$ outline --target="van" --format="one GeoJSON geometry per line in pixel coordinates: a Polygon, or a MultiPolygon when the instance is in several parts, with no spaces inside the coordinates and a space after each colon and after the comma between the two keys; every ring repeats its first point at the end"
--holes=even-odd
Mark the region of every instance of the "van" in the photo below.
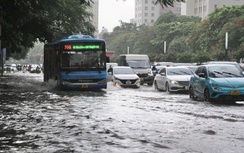
{"type": "Polygon", "coordinates": [[[118,65],[121,66],[130,66],[137,74],[140,78],[141,82],[141,84],[147,83],[145,84],[151,85],[153,84],[154,76],[151,69],[150,62],[148,55],[144,54],[122,54],[119,56],[119,60],[118,65]]]}

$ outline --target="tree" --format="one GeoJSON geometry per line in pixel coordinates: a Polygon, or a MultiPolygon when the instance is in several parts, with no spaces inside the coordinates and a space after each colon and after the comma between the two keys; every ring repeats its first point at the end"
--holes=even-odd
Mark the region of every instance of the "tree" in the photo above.
{"type": "Polygon", "coordinates": [[[174,2],[185,2],[185,0],[156,0],[155,4],[159,4],[158,3],[163,7],[174,6],[174,2]]]}
{"type": "Polygon", "coordinates": [[[239,49],[243,42],[244,38],[244,18],[242,14],[244,14],[244,5],[241,6],[238,6],[226,7],[219,9],[218,8],[215,12],[211,13],[207,19],[203,21],[193,30],[188,42],[191,47],[195,50],[203,52],[207,52],[213,56],[214,60],[221,60],[225,59],[225,36],[225,35],[227,31],[229,35],[228,40],[228,56],[231,56],[226,58],[233,60],[238,61],[240,57],[237,57],[235,53],[230,53],[232,52],[239,51],[239,49]]]}
{"type": "Polygon", "coordinates": [[[62,38],[73,33],[77,33],[92,34],[95,30],[91,23],[92,15],[91,13],[87,11],[87,7],[89,7],[86,3],[81,5],[79,0],[54,0],[56,1],[48,0],[20,0],[16,1],[12,0],[8,1],[4,0],[0,0],[0,5],[2,8],[1,19],[2,17],[2,47],[7,48],[7,57],[12,55],[8,53],[17,53],[24,52],[28,52],[22,48],[32,48],[37,39],[42,42],[51,41],[62,38]]]}

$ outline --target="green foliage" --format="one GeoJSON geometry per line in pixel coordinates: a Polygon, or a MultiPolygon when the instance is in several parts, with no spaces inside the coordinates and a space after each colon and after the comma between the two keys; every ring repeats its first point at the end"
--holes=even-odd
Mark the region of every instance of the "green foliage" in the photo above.
{"type": "Polygon", "coordinates": [[[231,53],[239,50],[240,47],[243,42],[244,38],[244,28],[243,30],[244,23],[244,19],[243,15],[244,11],[244,5],[241,6],[225,7],[217,10],[209,15],[209,18],[199,24],[199,26],[192,33],[189,40],[188,44],[193,48],[196,50],[201,50],[205,52],[209,52],[209,54],[212,54],[213,58],[220,60],[226,59],[227,58],[233,60],[237,61],[239,60],[237,59],[241,57],[233,56],[236,55],[231,53]],[[228,33],[228,53],[226,58],[225,55],[226,57],[225,50],[225,35],[227,31],[228,33]]]}
{"type": "Polygon", "coordinates": [[[163,7],[174,6],[174,2],[185,2],[185,0],[156,0],[155,4],[159,4],[158,3],[163,7]]]}
{"type": "Polygon", "coordinates": [[[152,62],[153,61],[184,62],[191,62],[202,63],[211,60],[232,60],[237,61],[241,58],[244,58],[244,15],[244,6],[235,6],[231,7],[227,7],[220,9],[218,9],[210,15],[208,19],[201,21],[201,18],[197,17],[181,16],[174,15],[173,13],[167,13],[161,16],[154,25],[150,27],[144,26],[136,27],[134,25],[130,28],[129,24],[121,22],[121,26],[116,27],[113,32],[109,34],[104,38],[106,41],[109,49],[115,51],[116,56],[126,52],[128,45],[130,48],[130,53],[148,54],[152,62]],[[228,57],[226,57],[225,46],[225,34],[227,31],[229,35],[228,40],[228,48],[227,53],[228,57]],[[165,40],[167,44],[167,53],[164,55],[164,44],[165,40]]]}
{"type": "Polygon", "coordinates": [[[79,0],[18,0],[9,0],[7,1],[1,2],[2,10],[2,47],[7,48],[7,57],[11,56],[17,52],[23,52],[24,54],[21,53],[24,59],[27,52],[27,50],[22,48],[31,48],[38,39],[43,42],[48,41],[52,41],[56,40],[73,33],[77,33],[92,34],[95,30],[91,23],[92,14],[87,11],[87,5],[81,5],[79,0]]]}

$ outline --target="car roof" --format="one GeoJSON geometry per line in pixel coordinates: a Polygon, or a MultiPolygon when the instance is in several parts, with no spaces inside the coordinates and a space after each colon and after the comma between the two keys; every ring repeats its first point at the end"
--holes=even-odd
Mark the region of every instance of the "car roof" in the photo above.
{"type": "Polygon", "coordinates": [[[215,63],[217,64],[207,64],[202,66],[210,67],[223,66],[236,66],[234,64],[230,64],[226,63],[219,64],[215,63]]]}
{"type": "Polygon", "coordinates": [[[184,68],[188,69],[188,66],[174,66],[172,67],[166,67],[164,68],[171,69],[184,68]]]}
{"type": "Polygon", "coordinates": [[[206,64],[239,64],[237,62],[233,61],[208,61],[210,62],[206,62],[206,64]]]}
{"type": "Polygon", "coordinates": [[[131,70],[131,67],[127,66],[114,66],[111,68],[130,68],[131,70]]]}

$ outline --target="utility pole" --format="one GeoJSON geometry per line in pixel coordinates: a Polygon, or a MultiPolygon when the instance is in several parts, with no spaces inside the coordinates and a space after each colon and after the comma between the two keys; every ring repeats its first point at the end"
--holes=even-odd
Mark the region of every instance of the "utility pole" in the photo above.
{"type": "Polygon", "coordinates": [[[129,49],[129,45],[127,48],[127,54],[130,54],[129,49]]]}
{"type": "Polygon", "coordinates": [[[166,41],[164,41],[164,53],[165,55],[167,51],[166,48],[167,50],[166,44],[167,46],[166,41]]]}
{"type": "Polygon", "coordinates": [[[228,32],[226,32],[225,35],[225,61],[228,61],[228,32]]]}
{"type": "Polygon", "coordinates": [[[2,12],[2,6],[0,6],[0,44],[1,58],[0,63],[1,61],[1,70],[2,68],[1,72],[1,76],[3,76],[4,63],[3,62],[3,52],[1,43],[2,41],[2,19],[3,21],[2,12]]]}

